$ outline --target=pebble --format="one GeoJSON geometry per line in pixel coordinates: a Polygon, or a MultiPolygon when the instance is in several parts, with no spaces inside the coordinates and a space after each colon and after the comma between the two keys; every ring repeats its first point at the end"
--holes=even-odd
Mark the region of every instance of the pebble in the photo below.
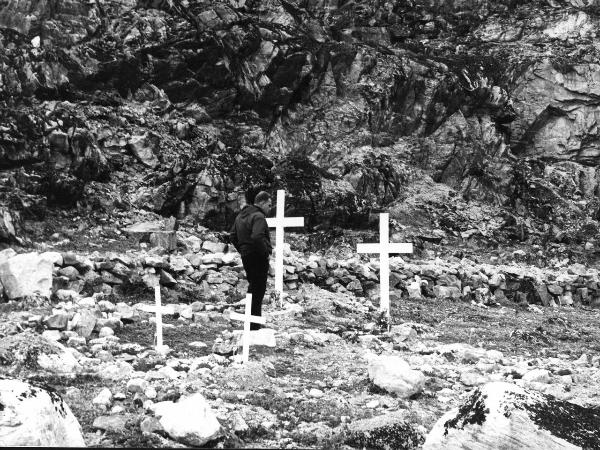
{"type": "Polygon", "coordinates": [[[372,409],[377,408],[380,404],[381,403],[377,400],[374,400],[370,401],[365,405],[366,407],[367,408],[372,409]]]}
{"type": "Polygon", "coordinates": [[[313,397],[314,398],[320,398],[324,396],[324,392],[319,389],[313,388],[309,390],[309,396],[313,397]]]}

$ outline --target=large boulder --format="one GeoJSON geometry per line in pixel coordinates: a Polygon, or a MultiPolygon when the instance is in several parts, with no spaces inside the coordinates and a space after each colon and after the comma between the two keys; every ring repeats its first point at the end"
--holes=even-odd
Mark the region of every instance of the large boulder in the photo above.
{"type": "Polygon", "coordinates": [[[375,385],[402,398],[409,397],[422,391],[425,383],[425,377],[423,373],[419,371],[411,369],[408,363],[398,356],[380,355],[382,356],[370,356],[368,359],[368,373],[369,377],[375,385]]]}
{"type": "Polygon", "coordinates": [[[53,261],[35,252],[16,255],[0,263],[0,282],[4,287],[5,292],[8,298],[12,299],[24,297],[32,295],[41,295],[47,297],[51,295],[53,261]]]}
{"type": "Polygon", "coordinates": [[[507,450],[528,448],[549,450],[591,448],[599,448],[600,436],[600,410],[593,408],[587,408],[571,403],[557,400],[552,396],[528,390],[507,382],[493,382],[477,388],[463,405],[447,413],[439,419],[426,438],[423,450],[450,449],[463,449],[494,450],[500,448],[507,450]]]}
{"type": "Polygon", "coordinates": [[[47,388],[37,387],[19,380],[11,379],[0,379],[0,402],[2,413],[0,417],[0,446],[5,447],[27,446],[50,447],[81,447],[85,445],[80,425],[68,406],[56,392],[47,388]]]}
{"type": "Polygon", "coordinates": [[[18,373],[24,370],[44,371],[57,374],[70,374],[75,373],[81,370],[81,366],[72,353],[60,343],[47,339],[32,331],[29,330],[22,333],[5,337],[0,340],[0,371],[6,373],[18,373]]]}
{"type": "Polygon", "coordinates": [[[184,444],[194,446],[202,446],[220,435],[221,427],[216,417],[209,404],[199,392],[188,397],[180,398],[178,402],[166,401],[157,403],[152,406],[155,415],[158,419],[164,430],[170,437],[184,444]]]}

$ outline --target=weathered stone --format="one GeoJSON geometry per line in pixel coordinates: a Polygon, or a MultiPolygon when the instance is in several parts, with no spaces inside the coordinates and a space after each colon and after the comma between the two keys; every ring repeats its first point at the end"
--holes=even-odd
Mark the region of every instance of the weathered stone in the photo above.
{"type": "Polygon", "coordinates": [[[177,284],[177,280],[168,272],[160,268],[159,273],[159,280],[160,284],[167,286],[173,286],[177,284]]]}
{"type": "Polygon", "coordinates": [[[434,295],[438,298],[443,299],[447,299],[460,300],[462,297],[462,293],[457,287],[453,286],[441,286],[437,285],[433,287],[434,295]]]}
{"type": "Polygon", "coordinates": [[[549,306],[551,299],[551,297],[545,284],[536,284],[535,287],[537,293],[541,301],[544,306],[549,306]]]}
{"type": "Polygon", "coordinates": [[[30,331],[21,333],[0,339],[0,353],[6,362],[18,370],[25,365],[30,368],[34,368],[58,374],[70,374],[78,372],[82,367],[71,353],[61,343],[50,340],[30,331]]]}
{"type": "Polygon", "coordinates": [[[58,289],[54,294],[55,298],[60,302],[78,302],[81,298],[81,297],[76,291],[69,289],[58,289]]]}
{"type": "Polygon", "coordinates": [[[560,449],[593,448],[600,439],[600,414],[597,410],[558,400],[553,397],[503,382],[493,382],[476,389],[464,404],[441,417],[427,436],[423,446],[424,450],[471,448],[495,450],[500,442],[507,449],[535,448],[540,449],[560,449]]]}
{"type": "Polygon", "coordinates": [[[3,420],[0,424],[0,442],[3,447],[19,447],[26,446],[49,447],[84,447],[85,445],[80,425],[68,406],[55,391],[50,391],[15,379],[0,379],[0,399],[3,420]]]}
{"type": "Polygon", "coordinates": [[[148,382],[145,380],[140,378],[136,378],[128,381],[127,386],[127,390],[130,392],[134,393],[139,392],[143,393],[148,387],[148,382]]]}
{"type": "Polygon", "coordinates": [[[92,401],[92,404],[107,407],[111,404],[113,397],[112,393],[110,389],[105,387],[96,395],[92,401]]]}
{"type": "Polygon", "coordinates": [[[531,382],[548,383],[550,382],[550,374],[548,370],[544,369],[533,369],[525,374],[522,378],[525,381],[531,382]]]}
{"type": "Polygon", "coordinates": [[[74,267],[72,266],[67,266],[62,268],[57,272],[61,275],[66,277],[70,280],[74,280],[78,278],[80,275],[79,271],[74,267]]]}
{"type": "Polygon", "coordinates": [[[86,338],[90,337],[93,331],[96,324],[97,318],[93,312],[88,309],[80,309],[73,318],[72,323],[72,327],[73,331],[77,332],[79,336],[86,338]]]}
{"type": "Polygon", "coordinates": [[[52,281],[52,273],[53,263],[47,259],[43,258],[37,253],[27,253],[15,255],[0,264],[0,283],[4,288],[5,293],[9,299],[21,298],[26,296],[41,295],[49,298],[51,293],[52,281]]]}
{"type": "Polygon", "coordinates": [[[216,272],[218,273],[209,273],[207,277],[207,282],[210,284],[218,284],[223,283],[223,277],[220,273],[216,272]]]}
{"type": "Polygon", "coordinates": [[[158,247],[163,249],[167,251],[174,251],[177,247],[177,238],[176,233],[172,231],[168,232],[154,232],[150,234],[149,239],[150,245],[153,247],[158,247]]]}
{"type": "Polygon", "coordinates": [[[174,403],[169,401],[161,402],[152,405],[152,409],[166,433],[173,439],[187,445],[197,446],[201,446],[218,437],[221,432],[221,427],[209,404],[199,392],[189,396],[180,398],[178,402],[174,403]]]}
{"type": "Polygon", "coordinates": [[[93,422],[92,427],[101,430],[115,432],[122,432],[125,428],[129,420],[132,418],[128,415],[112,414],[114,415],[101,416],[97,417],[93,422]]]}
{"type": "Polygon", "coordinates": [[[548,291],[552,294],[557,295],[561,295],[563,292],[563,288],[560,286],[556,284],[548,284],[547,287],[548,291]]]}
{"type": "Polygon", "coordinates": [[[400,397],[405,398],[422,391],[425,383],[425,377],[420,371],[412,370],[406,361],[396,356],[377,356],[373,355],[368,358],[368,371],[369,377],[375,385],[390,392],[394,393],[400,397]]]}
{"type": "Polygon", "coordinates": [[[135,157],[144,165],[152,169],[159,165],[159,161],[156,155],[160,141],[160,137],[154,133],[147,133],[143,135],[132,136],[128,143],[129,148],[135,157]]]}
{"type": "Polygon", "coordinates": [[[69,316],[67,313],[57,313],[47,317],[44,321],[45,326],[49,329],[54,330],[65,330],[67,327],[69,316]]]}
{"type": "Polygon", "coordinates": [[[209,241],[204,241],[202,245],[202,249],[208,251],[212,253],[223,253],[227,250],[227,245],[222,243],[209,241]]]}

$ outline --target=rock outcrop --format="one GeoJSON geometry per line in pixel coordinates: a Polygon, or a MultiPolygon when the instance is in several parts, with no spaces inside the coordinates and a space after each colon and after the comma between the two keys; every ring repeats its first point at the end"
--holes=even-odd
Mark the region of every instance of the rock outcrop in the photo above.
{"type": "MultiPolygon", "coordinates": [[[[0,36],[3,77],[0,87],[0,167],[9,171],[10,190],[0,189],[0,206],[27,219],[42,219],[46,205],[109,212],[145,207],[164,215],[191,216],[214,228],[227,228],[233,214],[245,204],[241,192],[253,183],[288,190],[293,207],[308,218],[308,225],[365,225],[369,211],[404,202],[410,185],[426,176],[451,187],[466,198],[508,208],[519,217],[550,218],[558,228],[594,219],[598,153],[595,104],[598,73],[593,42],[598,21],[589,2],[529,2],[472,0],[452,3],[416,1],[409,4],[373,1],[339,5],[328,2],[270,1],[192,1],[186,2],[121,1],[80,5],[70,1],[0,2],[0,36]],[[584,201],[583,207],[565,210],[565,201],[584,201]]],[[[5,216],[0,239],[15,233],[5,216]]]]}
{"type": "Polygon", "coordinates": [[[506,382],[493,382],[476,389],[466,402],[459,408],[448,413],[440,418],[428,435],[423,447],[425,450],[474,448],[481,449],[495,449],[501,446],[507,449],[534,448],[539,449],[565,449],[598,448],[600,423],[600,413],[597,409],[587,408],[567,402],[557,400],[551,396],[528,390],[506,382]]]}

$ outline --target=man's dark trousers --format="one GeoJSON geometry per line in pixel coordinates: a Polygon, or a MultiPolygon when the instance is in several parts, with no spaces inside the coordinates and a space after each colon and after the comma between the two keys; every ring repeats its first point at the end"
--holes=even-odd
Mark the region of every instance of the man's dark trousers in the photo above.
{"type": "MultiPolygon", "coordinates": [[[[266,291],[267,278],[269,269],[269,259],[268,255],[261,255],[257,253],[251,253],[242,257],[242,261],[247,277],[249,283],[248,292],[252,294],[252,299],[251,314],[255,316],[261,316],[263,298],[266,291]]],[[[250,330],[257,330],[261,328],[259,324],[255,323],[251,323],[250,330]]]]}

